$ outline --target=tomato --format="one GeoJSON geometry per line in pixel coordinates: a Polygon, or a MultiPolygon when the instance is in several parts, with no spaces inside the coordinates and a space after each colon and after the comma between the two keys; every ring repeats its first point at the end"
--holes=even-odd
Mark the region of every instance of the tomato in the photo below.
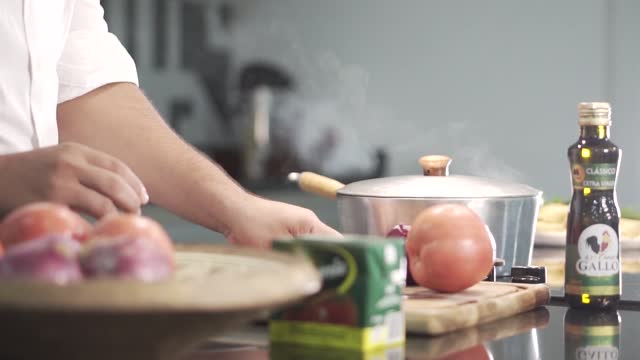
{"type": "Polygon", "coordinates": [[[20,207],[14,210],[6,216],[0,225],[0,242],[7,250],[12,246],[16,244],[53,234],[68,235],[81,242],[85,242],[91,229],[91,224],[79,215],[64,205],[46,202],[35,202],[20,207]]]}
{"type": "Polygon", "coordinates": [[[106,217],[97,222],[92,233],[92,237],[119,237],[125,235],[133,237],[140,237],[150,241],[162,249],[173,258],[173,252],[174,250],[172,242],[168,234],[160,224],[154,220],[148,217],[131,214],[115,214],[106,217]]]}
{"type": "Polygon", "coordinates": [[[490,231],[481,218],[472,210],[466,206],[455,204],[442,204],[432,206],[422,211],[413,221],[406,243],[410,271],[417,283],[433,290],[450,293],[460,291],[472,286],[484,279],[492,269],[495,255],[495,243],[490,231]]]}

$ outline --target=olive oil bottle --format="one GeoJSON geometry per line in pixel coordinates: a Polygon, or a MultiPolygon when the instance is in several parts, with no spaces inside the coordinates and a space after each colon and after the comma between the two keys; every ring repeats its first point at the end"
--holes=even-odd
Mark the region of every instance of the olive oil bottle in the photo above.
{"type": "Polygon", "coordinates": [[[610,140],[611,110],[609,103],[592,102],[578,104],[580,133],[578,141],[569,147],[568,152],[573,190],[567,222],[565,276],[565,298],[569,306],[573,308],[605,309],[617,307],[621,292],[619,224],[620,212],[617,199],[616,186],[622,151],[610,140]]]}

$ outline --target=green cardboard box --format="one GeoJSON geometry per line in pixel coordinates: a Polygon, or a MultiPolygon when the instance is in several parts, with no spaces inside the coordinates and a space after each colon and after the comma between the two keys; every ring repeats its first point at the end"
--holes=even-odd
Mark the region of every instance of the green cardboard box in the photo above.
{"type": "Polygon", "coordinates": [[[270,339],[272,343],[290,343],[361,351],[401,344],[405,341],[404,314],[402,310],[402,291],[406,275],[406,262],[403,239],[348,235],[341,239],[307,235],[290,240],[275,240],[272,249],[303,254],[311,259],[323,277],[323,285],[321,291],[300,303],[274,313],[269,324],[270,339]]]}

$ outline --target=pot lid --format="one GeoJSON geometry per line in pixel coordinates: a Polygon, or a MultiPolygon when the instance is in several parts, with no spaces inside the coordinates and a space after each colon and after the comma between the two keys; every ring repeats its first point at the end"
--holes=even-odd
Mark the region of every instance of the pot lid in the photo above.
{"type": "Polygon", "coordinates": [[[350,184],[339,190],[337,194],[348,196],[405,198],[494,198],[517,197],[527,197],[540,195],[541,191],[526,185],[499,180],[470,176],[453,175],[449,176],[429,176],[409,175],[374,179],[355,182],[350,184]]]}
{"type": "Polygon", "coordinates": [[[448,168],[452,160],[446,156],[434,155],[421,157],[419,161],[423,168],[424,176],[418,175],[387,177],[360,181],[349,184],[338,191],[338,194],[346,196],[405,198],[499,198],[540,196],[543,192],[530,186],[503,180],[472,176],[454,175],[448,175],[448,168]]]}

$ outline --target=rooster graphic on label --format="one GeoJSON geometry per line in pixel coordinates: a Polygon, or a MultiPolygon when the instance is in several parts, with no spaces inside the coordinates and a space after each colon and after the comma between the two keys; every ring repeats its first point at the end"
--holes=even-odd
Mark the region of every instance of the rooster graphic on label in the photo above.
{"type": "Polygon", "coordinates": [[[605,252],[609,245],[610,241],[610,237],[609,232],[605,230],[602,234],[600,239],[594,235],[587,238],[587,243],[590,247],[593,252],[599,255],[605,252]]]}
{"type": "Polygon", "coordinates": [[[619,274],[619,245],[618,234],[616,230],[607,224],[592,224],[582,231],[578,239],[577,246],[577,250],[576,271],[580,274],[591,276],[609,276],[619,274]]]}

